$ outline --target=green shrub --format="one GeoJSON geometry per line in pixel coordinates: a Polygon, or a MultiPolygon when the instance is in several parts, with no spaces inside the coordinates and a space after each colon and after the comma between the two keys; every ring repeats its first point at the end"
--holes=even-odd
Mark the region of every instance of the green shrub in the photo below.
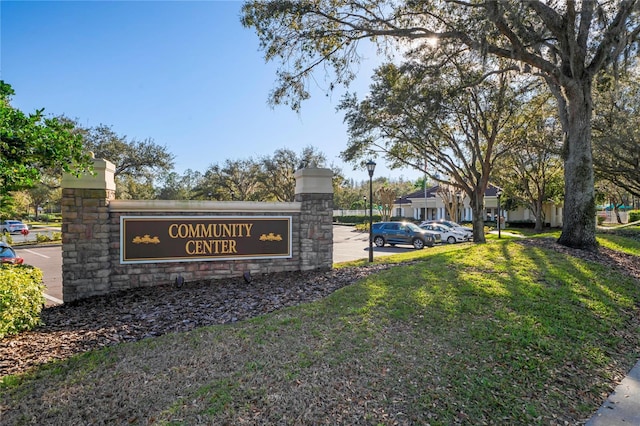
{"type": "MultiPolygon", "coordinates": [[[[369,220],[369,216],[367,215],[364,216],[360,215],[351,215],[347,216],[334,216],[333,219],[334,223],[351,224],[366,224],[368,227],[369,220]]],[[[403,217],[397,216],[392,216],[390,221],[410,222],[417,223],[421,222],[412,218],[403,217]]],[[[378,214],[374,214],[372,217],[373,223],[382,221],[382,216],[378,214]]]]}
{"type": "Polygon", "coordinates": [[[0,338],[12,334],[31,329],[40,324],[40,314],[45,300],[43,294],[45,288],[43,284],[43,275],[41,269],[26,265],[0,265],[0,338]]]}
{"type": "Polygon", "coordinates": [[[36,241],[39,242],[43,242],[60,241],[62,236],[61,232],[53,232],[50,236],[46,234],[37,234],[36,237],[36,241]]]}
{"type": "Polygon", "coordinates": [[[394,216],[389,220],[393,221],[402,222],[411,222],[417,224],[421,223],[422,222],[421,220],[417,220],[413,218],[398,216],[394,216]]]}
{"type": "MultiPolygon", "coordinates": [[[[369,219],[369,215],[364,216],[360,215],[357,216],[353,215],[349,216],[334,216],[332,220],[336,223],[355,224],[360,224],[367,223],[368,225],[369,219]]],[[[377,222],[381,221],[381,216],[373,214],[372,219],[373,217],[373,222],[377,222]]]]}
{"type": "Polygon", "coordinates": [[[640,220],[640,210],[636,210],[632,211],[629,211],[629,222],[635,222],[640,220]]]}
{"type": "Polygon", "coordinates": [[[368,232],[369,230],[369,224],[368,222],[366,223],[356,224],[355,227],[356,231],[363,232],[368,232]]]}
{"type": "MultiPolygon", "coordinates": [[[[510,227],[521,228],[534,228],[535,226],[535,221],[529,220],[508,220],[510,221],[506,221],[506,225],[510,227]]],[[[491,225],[497,228],[497,222],[493,221],[491,225]]]]}
{"type": "Polygon", "coordinates": [[[43,213],[38,216],[37,220],[41,222],[59,222],[61,221],[61,217],[57,214],[43,213]]]}
{"type": "Polygon", "coordinates": [[[36,237],[36,241],[39,242],[46,242],[51,241],[51,239],[48,235],[44,234],[37,234],[36,237]]]}
{"type": "Polygon", "coordinates": [[[598,225],[602,225],[604,222],[606,218],[603,216],[597,216],[597,223],[598,225]]]}

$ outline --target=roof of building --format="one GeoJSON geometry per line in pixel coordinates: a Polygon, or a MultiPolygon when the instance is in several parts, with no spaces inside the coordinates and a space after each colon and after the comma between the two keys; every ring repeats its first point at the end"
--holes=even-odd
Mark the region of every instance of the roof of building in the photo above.
{"type": "MultiPolygon", "coordinates": [[[[425,199],[425,189],[420,189],[396,199],[393,203],[398,205],[403,204],[410,204],[412,203],[411,199],[425,199]]],[[[439,185],[436,185],[426,189],[426,198],[436,198],[439,185]]],[[[494,197],[496,196],[499,187],[489,184],[485,192],[485,196],[494,197]]]]}

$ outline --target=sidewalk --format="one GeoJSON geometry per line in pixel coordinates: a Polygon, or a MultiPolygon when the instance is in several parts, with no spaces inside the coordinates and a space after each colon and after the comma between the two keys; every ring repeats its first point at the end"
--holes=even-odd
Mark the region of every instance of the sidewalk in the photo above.
{"type": "Polygon", "coordinates": [[[498,230],[493,230],[489,231],[490,234],[499,235],[501,235],[518,238],[525,238],[525,236],[521,234],[512,233],[507,230],[504,229],[502,229],[499,234],[498,230]]]}
{"type": "Polygon", "coordinates": [[[636,364],[594,415],[586,424],[586,426],[625,426],[640,425],[640,360],[636,364]]]}

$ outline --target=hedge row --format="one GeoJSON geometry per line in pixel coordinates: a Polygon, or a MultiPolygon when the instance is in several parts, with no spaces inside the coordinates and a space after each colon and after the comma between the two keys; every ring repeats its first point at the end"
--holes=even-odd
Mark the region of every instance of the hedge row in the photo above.
{"type": "MultiPolygon", "coordinates": [[[[369,222],[369,216],[355,215],[350,215],[348,216],[334,216],[333,219],[334,223],[351,224],[360,224],[369,222]]],[[[377,222],[381,221],[381,215],[373,215],[372,218],[373,222],[377,222]]]]}
{"type": "Polygon", "coordinates": [[[43,294],[45,287],[43,283],[43,275],[40,269],[27,265],[11,265],[5,264],[0,266],[0,338],[26,330],[31,329],[40,324],[40,314],[45,301],[43,294]]]}
{"type": "Polygon", "coordinates": [[[628,212],[629,216],[629,222],[635,222],[640,220],[640,210],[633,210],[635,211],[630,211],[628,212]]]}

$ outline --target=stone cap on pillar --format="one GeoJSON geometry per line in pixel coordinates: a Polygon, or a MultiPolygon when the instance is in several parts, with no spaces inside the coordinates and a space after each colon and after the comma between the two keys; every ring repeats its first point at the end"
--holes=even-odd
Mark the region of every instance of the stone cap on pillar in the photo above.
{"type": "Polygon", "coordinates": [[[93,158],[93,173],[83,173],[78,177],[69,173],[64,173],[62,179],[62,188],[89,189],[96,189],[115,190],[116,188],[114,177],[115,171],[115,165],[107,160],[93,158]]]}
{"type": "Polygon", "coordinates": [[[332,183],[333,171],[325,168],[305,168],[297,170],[294,174],[296,181],[295,194],[314,194],[322,193],[326,194],[333,193],[333,187],[332,183]]]}

